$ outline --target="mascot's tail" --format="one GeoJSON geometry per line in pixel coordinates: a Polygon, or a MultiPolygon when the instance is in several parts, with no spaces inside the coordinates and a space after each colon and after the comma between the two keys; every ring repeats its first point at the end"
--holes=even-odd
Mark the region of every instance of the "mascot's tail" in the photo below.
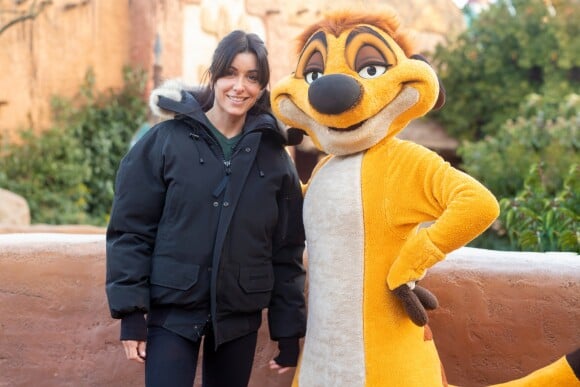
{"type": "MultiPolygon", "coordinates": [[[[580,387],[580,348],[560,358],[554,362],[521,378],[503,383],[490,386],[488,387],[580,387]]],[[[293,381],[292,387],[298,387],[297,375],[299,374],[299,367],[293,381]]],[[[450,384],[449,387],[459,387],[450,384]]]]}
{"type": "Polygon", "coordinates": [[[491,387],[494,387],[579,387],[580,385],[580,348],[575,351],[561,358],[545,367],[535,371],[528,375],[519,379],[495,385],[491,387]]]}
{"type": "MultiPolygon", "coordinates": [[[[575,351],[567,355],[560,358],[554,362],[519,379],[489,386],[490,387],[580,387],[580,348],[575,351]]],[[[449,387],[459,387],[457,386],[449,385],[449,387]]]]}

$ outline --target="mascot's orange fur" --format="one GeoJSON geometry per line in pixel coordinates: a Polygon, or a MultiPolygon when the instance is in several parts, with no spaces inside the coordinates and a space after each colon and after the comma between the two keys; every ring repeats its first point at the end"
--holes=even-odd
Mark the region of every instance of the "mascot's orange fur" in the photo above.
{"type": "MultiPolygon", "coordinates": [[[[466,244],[486,229],[498,215],[498,205],[492,194],[474,179],[451,166],[431,150],[396,137],[410,121],[443,104],[444,93],[432,68],[420,56],[414,55],[408,38],[399,28],[399,20],[394,12],[378,13],[336,12],[306,29],[300,37],[300,48],[295,72],[275,85],[271,95],[272,107],[277,117],[290,127],[289,133],[305,132],[316,146],[329,155],[318,164],[305,190],[304,218],[309,256],[309,308],[307,333],[300,363],[294,381],[295,387],[344,386],[427,387],[447,385],[434,342],[428,328],[425,308],[436,308],[436,298],[416,284],[430,267],[443,259],[446,254],[466,244]]],[[[578,351],[520,380],[508,382],[502,386],[579,386],[580,355],[578,351]]],[[[163,85],[151,95],[152,108],[160,114],[157,104],[158,95],[180,100],[182,84],[163,85]]]]}
{"type": "MultiPolygon", "coordinates": [[[[426,290],[415,286],[429,267],[443,259],[446,254],[464,245],[484,231],[498,215],[498,205],[492,194],[477,181],[452,167],[431,150],[395,137],[409,122],[443,103],[444,93],[432,68],[419,56],[414,56],[406,35],[400,31],[397,15],[392,12],[367,14],[351,12],[336,12],[305,30],[300,37],[300,48],[295,72],[275,85],[271,95],[272,107],[277,117],[295,131],[305,131],[319,149],[329,154],[316,168],[305,192],[304,218],[309,256],[309,314],[304,349],[293,385],[302,387],[321,386],[447,386],[437,352],[428,328],[424,307],[435,308],[436,302],[426,290]]],[[[577,352],[526,378],[505,384],[511,386],[576,386],[580,384],[570,364],[579,361],[577,352]]]]}

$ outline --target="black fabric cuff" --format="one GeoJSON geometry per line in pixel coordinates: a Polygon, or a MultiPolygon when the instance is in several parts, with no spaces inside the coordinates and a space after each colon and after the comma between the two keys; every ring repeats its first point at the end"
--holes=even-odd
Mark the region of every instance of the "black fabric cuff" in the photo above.
{"type": "Polygon", "coordinates": [[[143,314],[141,313],[132,313],[122,318],[121,325],[120,340],[128,340],[145,341],[147,336],[147,324],[143,314]]]}
{"type": "Polygon", "coordinates": [[[274,359],[277,364],[283,367],[295,367],[297,364],[299,352],[299,340],[296,336],[296,338],[283,338],[279,339],[278,343],[279,351],[279,355],[274,359]]]}

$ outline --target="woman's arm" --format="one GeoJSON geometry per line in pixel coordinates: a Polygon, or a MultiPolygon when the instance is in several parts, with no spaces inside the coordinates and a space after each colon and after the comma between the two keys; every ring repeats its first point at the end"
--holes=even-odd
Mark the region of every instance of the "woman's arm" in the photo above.
{"type": "Polygon", "coordinates": [[[162,159],[157,142],[158,131],[153,127],[128,153],[121,162],[116,178],[115,195],[106,237],[106,289],[111,316],[123,319],[122,328],[122,339],[142,340],[146,333],[143,315],[149,311],[149,286],[150,262],[154,247],[157,228],[164,202],[165,188],[162,177],[162,159]]]}

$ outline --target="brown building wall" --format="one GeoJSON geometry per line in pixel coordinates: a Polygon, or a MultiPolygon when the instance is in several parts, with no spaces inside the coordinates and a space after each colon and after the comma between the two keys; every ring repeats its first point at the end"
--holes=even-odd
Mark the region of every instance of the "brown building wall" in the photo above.
{"type": "Polygon", "coordinates": [[[67,97],[74,97],[89,67],[93,67],[99,89],[104,89],[122,84],[121,68],[127,63],[129,58],[128,9],[124,1],[76,1],[55,0],[34,21],[17,24],[0,35],[0,99],[6,103],[0,106],[0,135],[10,138],[16,130],[29,127],[46,127],[50,121],[50,97],[56,94],[67,97]],[[104,18],[117,22],[102,23],[104,18]]]}
{"type": "MultiPolygon", "coordinates": [[[[6,142],[12,140],[19,131],[31,127],[38,130],[49,126],[51,121],[50,98],[55,95],[70,98],[74,97],[83,83],[87,71],[92,68],[95,75],[95,87],[98,91],[122,87],[122,66],[131,65],[152,72],[154,56],[152,51],[157,32],[166,38],[163,47],[166,57],[178,60],[167,60],[164,65],[169,73],[175,74],[181,72],[181,13],[184,1],[165,1],[126,0],[122,1],[100,0],[81,1],[53,0],[51,4],[33,20],[17,24],[5,31],[0,37],[0,134],[6,142]]],[[[13,9],[4,0],[0,5],[0,10],[13,9]]],[[[25,10],[29,5],[30,1],[24,3],[19,9],[25,10]]],[[[1,21],[6,22],[6,16],[1,21]]]]}
{"type": "MultiPolygon", "coordinates": [[[[126,387],[143,385],[143,366],[126,360],[118,337],[119,323],[109,317],[104,287],[105,275],[105,247],[103,234],[71,234],[71,230],[59,230],[67,233],[53,234],[46,230],[35,229],[33,233],[0,234],[0,386],[59,386],[126,387]]],[[[551,362],[580,345],[580,258],[573,254],[544,254],[503,252],[465,248],[457,251],[432,269],[422,284],[435,293],[440,300],[440,308],[430,314],[430,324],[450,383],[468,387],[477,387],[518,377],[551,362]]],[[[260,331],[255,364],[250,387],[289,386],[291,375],[278,376],[269,371],[267,364],[276,352],[276,346],[268,340],[267,325],[265,321],[260,331]]]]}

